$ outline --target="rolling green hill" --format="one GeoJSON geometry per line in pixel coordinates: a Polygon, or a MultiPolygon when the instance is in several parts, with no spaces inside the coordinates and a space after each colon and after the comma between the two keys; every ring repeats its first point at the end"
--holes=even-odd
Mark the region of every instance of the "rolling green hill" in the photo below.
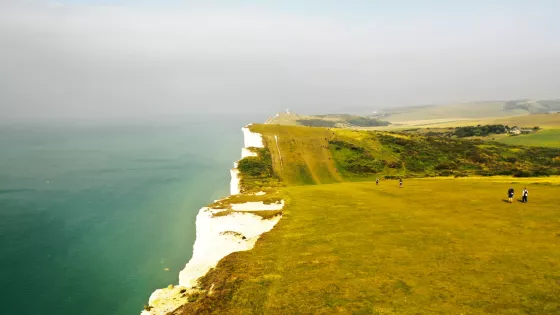
{"type": "Polygon", "coordinates": [[[531,114],[544,114],[556,112],[560,112],[560,100],[513,100],[511,101],[477,102],[473,102],[457,104],[452,104],[425,106],[415,106],[396,108],[387,110],[388,116],[384,118],[393,123],[405,123],[413,121],[447,120],[468,119],[486,119],[498,117],[521,116],[525,116],[531,114]]]}
{"type": "Polygon", "coordinates": [[[552,112],[560,112],[560,100],[541,100],[537,101],[531,100],[513,100],[507,102],[504,106],[504,110],[524,110],[531,114],[540,114],[552,112]]]}
{"type": "Polygon", "coordinates": [[[274,125],[254,125],[251,129],[264,135],[267,146],[272,152],[273,168],[286,185],[331,183],[346,180],[364,180],[368,178],[383,176],[417,176],[454,175],[458,176],[471,175],[510,175],[523,176],[560,174],[560,165],[554,159],[560,155],[560,149],[516,146],[510,146],[498,143],[488,143],[481,140],[472,140],[452,139],[395,133],[274,125]]]}
{"type": "Polygon", "coordinates": [[[506,102],[473,102],[471,103],[454,104],[446,105],[422,106],[416,107],[396,108],[389,111],[389,116],[385,118],[392,123],[411,121],[424,120],[459,119],[476,119],[494,117],[501,117],[521,115],[527,115],[528,113],[524,108],[509,108],[505,109],[506,102]]]}

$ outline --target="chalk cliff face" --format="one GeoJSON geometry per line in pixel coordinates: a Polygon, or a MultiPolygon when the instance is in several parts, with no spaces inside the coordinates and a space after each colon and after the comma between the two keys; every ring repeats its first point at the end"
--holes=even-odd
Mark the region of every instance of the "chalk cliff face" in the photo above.
{"type": "MultiPolygon", "coordinates": [[[[271,230],[281,218],[280,214],[268,219],[263,218],[247,211],[254,211],[281,210],[285,203],[282,201],[276,204],[264,204],[260,202],[251,202],[244,204],[237,204],[231,205],[231,209],[214,209],[207,207],[202,208],[199,212],[196,219],[196,238],[193,248],[193,256],[179,275],[179,285],[157,290],[150,296],[149,307],[142,311],[142,315],[161,315],[170,313],[188,302],[188,293],[196,292],[197,280],[204,275],[224,257],[234,252],[248,250],[253,248],[260,235],[271,230]]],[[[242,158],[257,155],[248,148],[264,148],[262,137],[259,133],[251,132],[247,126],[242,128],[245,146],[242,150],[242,158]]],[[[240,194],[240,176],[236,162],[230,171],[232,177],[230,185],[231,195],[240,194]]]]}
{"type": "MultiPolygon", "coordinates": [[[[251,156],[257,156],[256,152],[252,152],[249,148],[264,148],[263,140],[262,139],[262,135],[258,133],[250,132],[249,125],[241,129],[244,136],[244,146],[242,149],[241,159],[251,156]]],[[[235,162],[234,167],[230,171],[231,175],[230,190],[230,195],[235,195],[240,193],[240,183],[239,172],[237,169],[237,162],[235,162]]]]}
{"type": "Polygon", "coordinates": [[[230,171],[231,175],[230,190],[230,194],[232,195],[236,195],[240,193],[240,184],[239,171],[237,168],[237,163],[238,162],[234,163],[234,167],[230,171]]]}
{"type": "Polygon", "coordinates": [[[262,135],[258,133],[251,132],[249,128],[250,124],[242,129],[244,136],[244,144],[245,148],[255,147],[258,148],[263,148],[264,146],[263,142],[262,135]]]}
{"type": "Polygon", "coordinates": [[[258,155],[254,152],[253,152],[246,148],[242,148],[242,159],[246,157],[255,156],[256,156],[258,155]]]}
{"type": "Polygon", "coordinates": [[[203,208],[198,214],[196,222],[197,229],[196,234],[196,239],[193,250],[193,257],[179,275],[179,286],[192,287],[196,286],[197,279],[204,275],[220,261],[224,257],[234,252],[247,250],[252,248],[261,234],[270,231],[279,220],[280,216],[265,220],[259,216],[249,213],[240,213],[236,212],[225,216],[221,216],[213,217],[213,213],[220,212],[210,208],[203,208]]]}

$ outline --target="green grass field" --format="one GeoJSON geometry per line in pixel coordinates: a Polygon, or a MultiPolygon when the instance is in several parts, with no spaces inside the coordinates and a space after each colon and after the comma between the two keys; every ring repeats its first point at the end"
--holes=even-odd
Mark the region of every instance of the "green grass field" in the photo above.
{"type": "Polygon", "coordinates": [[[212,294],[198,297],[198,301],[187,305],[180,311],[186,314],[560,314],[560,213],[557,197],[560,192],[560,179],[527,179],[511,185],[508,178],[469,178],[464,179],[427,179],[407,180],[403,189],[398,188],[396,181],[382,181],[380,187],[370,182],[288,187],[283,191],[289,203],[282,219],[274,230],[264,235],[252,251],[231,254],[202,280],[202,288],[212,288],[212,294]],[[506,189],[512,185],[519,193],[525,184],[529,187],[530,197],[528,204],[504,202],[506,189]]]}
{"type": "Polygon", "coordinates": [[[555,147],[560,148],[560,129],[551,129],[547,130],[542,130],[538,132],[532,134],[524,135],[501,137],[498,141],[502,143],[514,145],[544,146],[547,147],[555,147]]]}

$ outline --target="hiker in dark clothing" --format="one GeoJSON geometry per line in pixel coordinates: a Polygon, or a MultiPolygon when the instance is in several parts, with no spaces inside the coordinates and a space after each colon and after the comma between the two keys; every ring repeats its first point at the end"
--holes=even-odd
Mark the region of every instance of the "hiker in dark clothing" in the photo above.
{"type": "Polygon", "coordinates": [[[513,201],[514,194],[514,190],[515,189],[511,188],[508,191],[508,199],[511,204],[513,201]]]}
{"type": "Polygon", "coordinates": [[[376,185],[379,185],[379,178],[376,178],[376,185]]]}
{"type": "Polygon", "coordinates": [[[399,188],[403,188],[403,183],[402,179],[399,179],[399,188]]]}
{"type": "Polygon", "coordinates": [[[526,187],[525,187],[522,193],[522,201],[523,203],[527,203],[528,201],[528,191],[526,187]]]}

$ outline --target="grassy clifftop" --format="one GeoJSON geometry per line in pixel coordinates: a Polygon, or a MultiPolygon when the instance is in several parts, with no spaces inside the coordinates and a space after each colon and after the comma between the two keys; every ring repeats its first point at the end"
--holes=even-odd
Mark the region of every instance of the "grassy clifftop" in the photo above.
{"type": "Polygon", "coordinates": [[[334,165],[328,143],[333,137],[332,130],[325,128],[319,128],[292,126],[275,125],[253,125],[251,129],[262,134],[266,145],[270,151],[272,156],[274,171],[281,179],[285,185],[321,184],[340,182],[344,179],[341,176],[334,165]]]}
{"type": "Polygon", "coordinates": [[[497,143],[490,143],[479,140],[467,140],[394,133],[275,125],[254,125],[251,129],[262,134],[272,157],[272,166],[285,185],[318,184],[396,176],[421,176],[512,175],[520,177],[550,175],[560,175],[560,149],[550,148],[513,146],[497,143]]]}
{"type": "Polygon", "coordinates": [[[195,302],[186,305],[178,314],[489,314],[558,314],[560,310],[560,253],[558,249],[559,225],[556,195],[560,192],[560,186],[550,183],[556,179],[530,180],[512,184],[510,178],[406,179],[404,189],[399,189],[397,183],[384,181],[378,186],[370,182],[285,187],[283,193],[289,201],[283,217],[274,230],[262,236],[252,251],[235,253],[225,258],[201,282],[201,288],[207,290],[195,302]],[[503,202],[504,192],[513,184],[518,189],[527,184],[531,192],[529,204],[503,202]]]}
{"type": "Polygon", "coordinates": [[[335,129],[269,125],[252,125],[251,130],[263,134],[266,149],[259,149],[258,155],[240,162],[243,183],[248,191],[266,189],[267,196],[242,195],[231,198],[283,198],[286,202],[282,218],[273,231],[263,234],[252,251],[233,253],[220,261],[218,266],[200,280],[200,292],[172,315],[201,314],[558,314],[560,310],[560,252],[558,248],[560,226],[557,197],[560,192],[560,177],[523,178],[474,176],[458,178],[444,177],[406,179],[404,188],[399,188],[396,182],[382,179],[379,185],[366,180],[382,175],[423,175],[442,172],[492,172],[516,170],[558,172],[560,149],[527,148],[475,141],[451,140],[401,134],[362,132],[335,129]],[[530,189],[529,203],[508,203],[504,192],[511,186],[519,193],[525,185],[530,189]]]}

